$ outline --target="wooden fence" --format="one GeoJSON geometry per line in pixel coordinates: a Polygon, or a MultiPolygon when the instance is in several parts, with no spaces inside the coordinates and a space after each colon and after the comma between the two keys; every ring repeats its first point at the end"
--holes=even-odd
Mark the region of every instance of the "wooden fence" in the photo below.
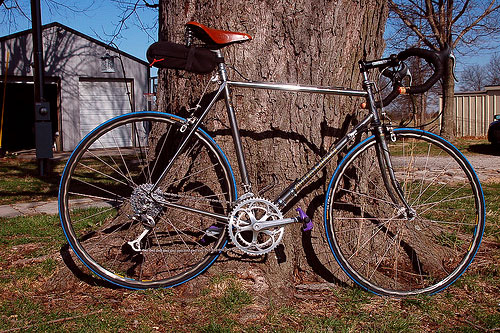
{"type": "Polygon", "coordinates": [[[472,92],[456,92],[455,95],[454,103],[456,115],[457,135],[458,137],[470,136],[477,137],[482,136],[486,136],[489,124],[493,121],[493,116],[496,114],[500,114],[500,86],[487,86],[484,91],[472,92]]]}

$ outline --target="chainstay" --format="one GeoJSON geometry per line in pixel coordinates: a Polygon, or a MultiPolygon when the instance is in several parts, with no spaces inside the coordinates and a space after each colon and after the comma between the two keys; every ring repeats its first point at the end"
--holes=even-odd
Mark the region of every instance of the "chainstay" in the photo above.
{"type": "Polygon", "coordinates": [[[163,197],[166,199],[165,197],[173,197],[185,199],[192,201],[202,202],[200,201],[215,203],[219,203],[229,205],[231,206],[234,203],[226,200],[222,200],[205,198],[200,198],[187,195],[183,195],[171,193],[162,193],[163,197]]]}

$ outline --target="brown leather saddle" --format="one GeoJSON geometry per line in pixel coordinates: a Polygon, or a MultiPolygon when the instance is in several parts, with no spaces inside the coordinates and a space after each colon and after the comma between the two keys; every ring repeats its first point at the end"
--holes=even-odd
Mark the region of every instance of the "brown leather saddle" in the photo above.
{"type": "Polygon", "coordinates": [[[241,43],[252,39],[252,37],[245,33],[220,30],[210,28],[200,23],[193,21],[191,21],[186,24],[186,28],[191,32],[193,36],[199,39],[205,43],[209,45],[215,45],[221,47],[229,45],[235,43],[241,43]]]}

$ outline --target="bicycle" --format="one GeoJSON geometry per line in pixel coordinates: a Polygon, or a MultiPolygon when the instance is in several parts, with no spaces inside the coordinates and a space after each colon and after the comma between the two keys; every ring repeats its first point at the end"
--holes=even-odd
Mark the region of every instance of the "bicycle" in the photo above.
{"type": "Polygon", "coordinates": [[[479,247],[485,224],[485,203],[480,183],[471,165],[458,149],[437,135],[416,128],[392,128],[381,108],[402,93],[412,94],[425,92],[440,79],[443,70],[442,61],[449,53],[412,48],[383,59],[359,62],[363,83],[363,90],[229,80],[221,49],[226,46],[250,40],[250,35],[211,29],[195,22],[186,24],[187,44],[159,42],[150,47],[147,58],[158,67],[182,69],[199,73],[216,72],[212,80],[218,87],[205,107],[196,107],[188,118],[166,113],[149,111],[126,114],[103,123],[83,138],[70,157],[62,175],[59,193],[59,208],[62,227],[69,243],[80,260],[101,278],[123,287],[137,289],[177,286],[201,274],[232,244],[232,249],[247,255],[261,255],[272,251],[282,240],[285,225],[301,223],[310,230],[312,221],[298,208],[298,216],[283,217],[291,207],[286,206],[326,164],[341,151],[348,151],[335,169],[327,188],[324,209],[324,223],[328,244],[339,265],[352,280],[365,289],[380,295],[399,296],[436,293],[453,283],[468,267],[479,247]],[[342,138],[303,176],[288,186],[273,200],[257,197],[252,191],[230,92],[231,87],[342,95],[364,98],[367,115],[342,138]],[[239,196],[234,172],[224,152],[201,124],[218,99],[225,100],[243,191],[239,196]],[[409,71],[404,61],[411,56],[419,57],[434,67],[434,72],[423,84],[406,87],[402,83],[409,71]],[[376,68],[391,79],[394,87],[389,95],[376,102],[377,88],[367,75],[376,68]],[[203,41],[203,45],[193,45],[194,40],[203,41]]]}

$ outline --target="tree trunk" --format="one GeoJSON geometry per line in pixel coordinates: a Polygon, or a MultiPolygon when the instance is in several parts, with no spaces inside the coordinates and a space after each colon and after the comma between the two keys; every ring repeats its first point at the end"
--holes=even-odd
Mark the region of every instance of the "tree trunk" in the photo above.
{"type": "Polygon", "coordinates": [[[443,77],[443,86],[442,90],[443,94],[443,100],[444,104],[443,109],[442,119],[440,135],[448,140],[454,140],[456,136],[456,116],[454,108],[454,88],[455,84],[453,74],[453,62],[451,58],[448,58],[445,65],[445,71],[443,77]]]}
{"type": "MultiPolygon", "coordinates": [[[[215,29],[246,32],[253,37],[252,41],[223,48],[227,63],[252,80],[361,88],[361,81],[357,61],[363,58],[370,59],[379,58],[384,47],[383,35],[387,13],[387,1],[375,0],[312,1],[308,0],[286,1],[216,1],[172,0],[160,2],[160,38],[178,42],[184,42],[184,24],[191,19],[215,29]]],[[[362,101],[358,99],[310,94],[301,94],[242,89],[234,89],[233,100],[242,136],[245,155],[255,194],[272,182],[272,174],[276,175],[279,182],[273,189],[260,195],[271,200],[292,181],[301,176],[313,165],[359,116],[357,107],[362,101]]],[[[223,259],[208,271],[212,273],[219,269],[224,271],[251,272],[242,275],[257,281],[256,276],[263,278],[265,289],[288,288],[298,283],[323,279],[330,281],[344,280],[336,268],[333,257],[324,238],[323,213],[324,192],[335,165],[331,165],[301,193],[301,200],[294,202],[292,208],[299,206],[316,222],[312,233],[302,233],[298,224],[285,227],[284,247],[264,257],[251,258],[242,262],[223,259]]],[[[196,101],[209,77],[180,72],[160,70],[158,95],[159,109],[179,114],[185,113],[185,107],[196,101]]],[[[219,102],[217,108],[212,111],[204,125],[226,153],[235,171],[237,166],[224,104],[219,102]]],[[[240,79],[235,71],[230,70],[229,76],[235,80],[240,79]]],[[[286,216],[295,216],[295,210],[291,209],[286,216]]]]}

